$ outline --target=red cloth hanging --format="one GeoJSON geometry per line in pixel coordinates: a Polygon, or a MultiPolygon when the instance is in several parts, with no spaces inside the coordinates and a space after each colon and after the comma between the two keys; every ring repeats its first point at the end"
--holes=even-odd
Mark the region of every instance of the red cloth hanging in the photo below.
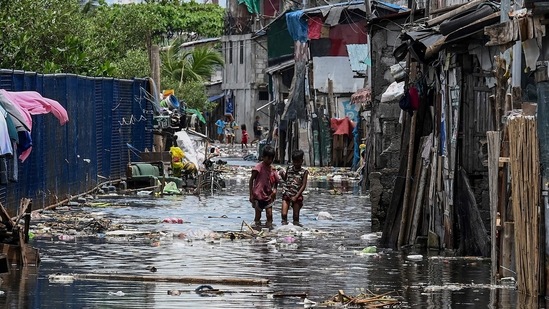
{"type": "Polygon", "coordinates": [[[321,18],[319,17],[311,17],[308,21],[308,39],[320,39],[323,22],[321,18]]]}
{"type": "Polygon", "coordinates": [[[355,126],[355,123],[348,118],[350,117],[347,117],[343,118],[332,118],[331,121],[331,129],[334,130],[334,135],[352,135],[352,132],[355,126]]]}

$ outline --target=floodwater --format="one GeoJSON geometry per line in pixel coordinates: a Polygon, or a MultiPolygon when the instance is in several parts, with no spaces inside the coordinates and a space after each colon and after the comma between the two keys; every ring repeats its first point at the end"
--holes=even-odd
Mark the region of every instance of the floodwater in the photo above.
{"type": "Polygon", "coordinates": [[[247,182],[229,181],[228,190],[221,195],[199,199],[195,196],[171,196],[160,198],[120,198],[101,201],[114,203],[112,207],[83,209],[125,225],[126,229],[164,232],[161,238],[152,239],[138,235],[123,237],[105,236],[64,240],[54,237],[33,239],[32,245],[40,249],[42,261],[40,267],[13,271],[4,277],[4,282],[0,287],[0,307],[5,308],[305,308],[301,297],[273,297],[274,293],[294,294],[305,293],[309,300],[319,303],[326,301],[342,290],[348,295],[357,295],[365,291],[381,294],[387,293],[401,301],[399,308],[544,308],[534,300],[519,299],[516,291],[507,285],[491,287],[489,278],[490,264],[488,260],[435,258],[434,253],[417,251],[399,252],[378,248],[376,254],[361,254],[362,249],[376,244],[379,235],[371,232],[369,200],[367,196],[359,194],[355,183],[310,183],[301,218],[302,228],[279,225],[279,205],[274,210],[276,227],[267,237],[254,239],[200,238],[213,232],[241,231],[243,221],[252,222],[253,211],[247,199],[247,182]],[[122,274],[126,275],[266,279],[271,280],[267,286],[248,286],[211,284],[213,288],[221,290],[224,294],[204,296],[193,291],[201,284],[185,284],[169,282],[115,281],[99,280],[76,280],[64,283],[50,282],[49,275],[58,274],[122,274]],[[161,223],[164,218],[183,218],[184,224],[161,223]],[[334,217],[330,220],[316,219],[320,212],[327,212],[334,217]],[[406,258],[411,254],[422,254],[422,260],[411,261],[406,258]],[[171,290],[180,290],[180,296],[168,295],[171,290]],[[193,239],[179,239],[181,232],[193,239]],[[158,270],[154,273],[150,271],[152,265],[158,270]]]}

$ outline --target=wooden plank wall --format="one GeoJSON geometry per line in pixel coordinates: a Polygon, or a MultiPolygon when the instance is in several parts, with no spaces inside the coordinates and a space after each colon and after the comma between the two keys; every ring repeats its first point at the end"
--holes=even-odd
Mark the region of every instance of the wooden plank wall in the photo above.
{"type": "MultiPolygon", "coordinates": [[[[494,130],[492,106],[490,103],[489,97],[494,94],[494,90],[487,87],[484,78],[493,76],[493,73],[478,71],[472,74],[464,75],[465,87],[462,111],[463,115],[462,120],[462,134],[461,165],[470,175],[483,175],[487,173],[487,160],[488,150],[487,145],[486,132],[494,130]]],[[[473,58],[473,67],[480,67],[474,56],[473,58]]]]}
{"type": "Polygon", "coordinates": [[[340,167],[349,167],[352,165],[354,154],[354,142],[352,137],[345,135],[333,135],[333,147],[332,162],[333,166],[340,167]]]}

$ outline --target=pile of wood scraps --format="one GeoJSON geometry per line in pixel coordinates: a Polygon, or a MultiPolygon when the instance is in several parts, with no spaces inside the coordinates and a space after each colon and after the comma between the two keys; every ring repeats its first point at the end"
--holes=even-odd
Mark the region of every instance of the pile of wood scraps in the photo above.
{"type": "Polygon", "coordinates": [[[33,248],[28,244],[29,240],[29,235],[30,217],[32,206],[32,201],[29,199],[22,199],[19,208],[18,215],[14,217],[10,216],[4,207],[0,202],[0,216],[1,220],[0,237],[0,252],[7,257],[7,261],[9,265],[14,264],[22,266],[38,266],[40,260],[38,250],[33,248]],[[23,219],[23,225],[18,224],[23,219]]]}
{"type": "Polygon", "coordinates": [[[391,296],[392,292],[381,294],[375,294],[370,291],[367,291],[355,296],[346,295],[343,290],[339,290],[337,295],[334,296],[327,301],[322,304],[329,306],[334,306],[337,304],[341,304],[348,308],[396,308],[401,305],[401,301],[397,299],[397,296],[391,296]]]}

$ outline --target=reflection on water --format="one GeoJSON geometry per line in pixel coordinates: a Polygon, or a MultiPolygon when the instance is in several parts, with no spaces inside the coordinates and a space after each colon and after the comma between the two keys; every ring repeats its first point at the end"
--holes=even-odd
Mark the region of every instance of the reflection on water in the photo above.
{"type": "MultiPolygon", "coordinates": [[[[250,222],[254,215],[247,197],[247,183],[243,181],[232,184],[225,195],[199,199],[195,196],[182,196],[153,199],[128,198],[111,200],[118,206],[87,210],[109,217],[131,229],[162,231],[162,237],[153,239],[142,236],[82,238],[65,241],[52,237],[35,239],[32,244],[41,250],[42,263],[39,269],[16,270],[3,277],[4,282],[0,287],[0,308],[291,308],[304,308],[299,298],[291,297],[273,298],[268,296],[274,292],[293,293],[306,293],[311,300],[322,302],[337,294],[340,289],[353,296],[366,289],[379,294],[391,292],[402,297],[404,308],[534,308],[540,306],[530,300],[520,300],[513,289],[488,289],[490,264],[487,260],[443,259],[430,259],[427,252],[401,252],[379,249],[377,254],[364,255],[359,253],[364,247],[376,244],[377,239],[371,232],[369,201],[366,196],[359,195],[354,182],[311,182],[302,213],[302,223],[305,229],[289,238],[279,235],[275,244],[269,243],[273,238],[243,239],[187,240],[176,237],[182,233],[240,231],[243,221],[250,222]],[[213,296],[201,296],[193,291],[199,284],[183,284],[168,282],[77,280],[65,284],[49,282],[48,276],[57,273],[111,273],[150,276],[181,276],[247,278],[267,278],[271,283],[267,286],[242,286],[214,285],[224,294],[213,296]],[[413,253],[425,255],[422,261],[407,261],[406,256],[413,253]],[[332,213],[333,220],[316,220],[320,211],[332,213]],[[184,224],[162,223],[163,218],[183,218],[184,224]],[[182,291],[179,296],[167,295],[172,290],[182,291]],[[158,270],[154,273],[149,272],[151,265],[158,270]]],[[[279,217],[280,205],[275,208],[276,223],[279,217]]]]}

